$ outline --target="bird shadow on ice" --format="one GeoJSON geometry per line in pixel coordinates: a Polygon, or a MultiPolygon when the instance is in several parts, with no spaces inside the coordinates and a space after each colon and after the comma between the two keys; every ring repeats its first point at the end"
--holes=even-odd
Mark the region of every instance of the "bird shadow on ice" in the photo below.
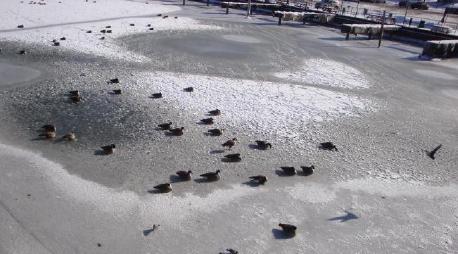
{"type": "Polygon", "coordinates": [[[99,149],[99,150],[94,151],[94,155],[99,156],[103,156],[107,155],[103,150],[99,149]]]}
{"type": "Polygon", "coordinates": [[[175,183],[184,182],[184,180],[182,180],[179,176],[175,175],[170,175],[169,177],[170,183],[175,183]]]}
{"type": "Polygon", "coordinates": [[[251,149],[256,150],[262,150],[258,148],[260,147],[256,144],[250,144],[247,146],[251,149]]]}
{"type": "Polygon", "coordinates": [[[216,149],[209,152],[211,154],[220,154],[225,152],[225,150],[221,149],[216,149]]]}
{"type": "Polygon", "coordinates": [[[282,170],[275,170],[275,174],[281,177],[285,177],[290,175],[286,175],[282,170]]]}
{"type": "Polygon", "coordinates": [[[356,219],[360,218],[359,217],[353,213],[346,211],[345,210],[346,214],[346,215],[334,217],[327,220],[330,221],[336,221],[345,222],[349,220],[356,219]]]}
{"type": "Polygon", "coordinates": [[[293,236],[289,236],[284,233],[283,230],[277,229],[273,228],[275,229],[272,229],[272,233],[275,239],[279,240],[283,240],[293,238],[293,236]]]}
{"type": "Polygon", "coordinates": [[[254,181],[245,181],[247,182],[243,182],[242,184],[252,187],[259,187],[260,185],[260,184],[254,181]]]}

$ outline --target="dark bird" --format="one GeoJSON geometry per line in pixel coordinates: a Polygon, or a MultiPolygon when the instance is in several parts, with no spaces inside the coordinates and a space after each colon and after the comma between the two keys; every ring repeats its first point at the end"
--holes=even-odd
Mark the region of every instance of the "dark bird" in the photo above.
{"type": "Polygon", "coordinates": [[[105,40],[105,37],[104,36],[99,39],[101,40],[105,40]]]}
{"type": "Polygon", "coordinates": [[[56,42],[58,41],[54,42],[53,41],[53,46],[60,46],[60,42],[56,42]]]}
{"type": "Polygon", "coordinates": [[[68,141],[76,141],[76,136],[74,132],[69,132],[71,133],[68,133],[61,138],[68,141]]]}
{"type": "Polygon", "coordinates": [[[81,101],[81,96],[79,95],[72,95],[71,94],[70,99],[73,103],[77,103],[81,101]]]}
{"type": "Polygon", "coordinates": [[[104,28],[111,28],[111,25],[109,25],[104,28]]]}
{"type": "Polygon", "coordinates": [[[161,98],[163,97],[162,93],[153,93],[151,96],[151,98],[156,98],[154,99],[161,98]]]}
{"type": "Polygon", "coordinates": [[[192,87],[189,87],[182,89],[186,92],[193,92],[194,90],[194,88],[192,87]]]}
{"type": "Polygon", "coordinates": [[[214,122],[213,118],[204,118],[206,119],[202,119],[201,118],[200,123],[210,125],[214,123],[214,122]]]}
{"type": "Polygon", "coordinates": [[[184,127],[179,128],[171,129],[169,131],[170,135],[177,136],[182,136],[183,134],[184,127]]]}
{"type": "Polygon", "coordinates": [[[56,132],[56,127],[54,125],[50,124],[45,124],[47,125],[44,125],[40,128],[46,132],[56,132]]]}
{"type": "Polygon", "coordinates": [[[336,221],[345,222],[349,220],[356,219],[360,218],[359,217],[353,213],[349,212],[345,210],[346,215],[335,217],[327,220],[332,221],[336,221]]]}
{"type": "Polygon", "coordinates": [[[26,54],[26,50],[21,50],[17,52],[19,53],[17,54],[24,55],[26,54]]]}
{"type": "Polygon", "coordinates": [[[61,37],[60,40],[62,41],[66,40],[66,37],[61,37]]]}
{"type": "Polygon", "coordinates": [[[135,24],[131,23],[130,26],[135,26],[135,24]]]}
{"type": "Polygon", "coordinates": [[[159,15],[159,17],[163,15],[161,14],[157,14],[158,17],[159,15]]]}
{"type": "Polygon", "coordinates": [[[261,150],[267,150],[268,148],[272,148],[272,147],[271,143],[265,142],[267,141],[256,140],[257,148],[261,150]]]}
{"type": "Polygon", "coordinates": [[[172,191],[172,187],[170,183],[163,183],[165,184],[160,184],[156,186],[153,187],[159,192],[162,193],[167,193],[172,191]]]}
{"type": "Polygon", "coordinates": [[[289,224],[280,223],[279,225],[282,229],[285,235],[288,236],[295,236],[297,227],[293,225],[289,224]]]}
{"type": "Polygon", "coordinates": [[[218,170],[214,172],[210,172],[203,174],[199,175],[204,178],[208,181],[216,181],[220,180],[221,176],[220,175],[220,170],[218,170]]]}
{"type": "Polygon", "coordinates": [[[20,29],[24,28],[24,25],[18,25],[17,28],[21,28],[20,29]]]}
{"type": "Polygon", "coordinates": [[[106,33],[106,30],[104,29],[99,31],[102,33],[106,33]]]}
{"type": "Polygon", "coordinates": [[[112,79],[111,79],[107,82],[111,84],[116,84],[120,82],[118,78],[114,78],[112,79]]]}
{"type": "Polygon", "coordinates": [[[111,91],[113,92],[113,93],[117,95],[123,94],[122,93],[121,89],[116,89],[111,91]]]}
{"type": "Polygon", "coordinates": [[[143,230],[143,235],[146,236],[147,236],[151,233],[158,229],[160,225],[158,225],[154,224],[152,228],[143,230]]]}
{"type": "Polygon", "coordinates": [[[106,33],[112,33],[112,30],[106,30],[106,33]]]}
{"type": "Polygon", "coordinates": [[[338,151],[337,147],[331,142],[323,142],[322,144],[321,142],[319,148],[323,150],[333,150],[338,151]]]}
{"type": "Polygon", "coordinates": [[[426,151],[427,157],[428,155],[431,159],[435,160],[435,155],[437,152],[442,146],[442,144],[439,145],[431,151],[426,151]]]}
{"type": "Polygon", "coordinates": [[[155,29],[151,27],[151,28],[148,29],[151,30],[151,31],[155,29]]]}
{"type": "Polygon", "coordinates": [[[221,252],[218,254],[238,254],[239,252],[235,250],[230,248],[231,249],[226,249],[227,252],[221,252]]]}
{"type": "Polygon", "coordinates": [[[228,147],[230,149],[236,144],[237,138],[232,138],[234,139],[229,140],[222,144],[223,147],[228,147]]]}
{"type": "Polygon", "coordinates": [[[260,184],[265,184],[267,182],[268,178],[266,176],[262,175],[259,175],[255,176],[250,176],[251,182],[254,182],[260,184]]]}
{"type": "Polygon", "coordinates": [[[172,124],[172,122],[168,122],[168,123],[159,124],[158,127],[163,130],[169,130],[172,124]]]}
{"type": "Polygon", "coordinates": [[[191,180],[192,176],[192,171],[190,170],[188,171],[177,171],[176,173],[180,179],[180,180],[187,181],[191,180]]]}
{"type": "Polygon", "coordinates": [[[178,17],[176,16],[173,18],[178,19],[178,17]]]}
{"type": "Polygon", "coordinates": [[[240,162],[241,160],[240,154],[238,153],[234,153],[236,154],[229,154],[224,156],[226,161],[229,162],[240,162]]]}
{"type": "Polygon", "coordinates": [[[113,154],[114,151],[116,147],[115,144],[110,144],[112,145],[102,146],[101,148],[104,154],[107,155],[113,154]]]}
{"type": "Polygon", "coordinates": [[[209,129],[208,132],[211,136],[221,136],[224,130],[222,129],[209,129]]]}
{"type": "Polygon", "coordinates": [[[168,18],[168,15],[165,15],[164,17],[163,15],[163,19],[168,18]]]}
{"type": "Polygon", "coordinates": [[[221,111],[218,109],[214,109],[216,110],[212,110],[207,113],[211,115],[213,116],[217,116],[221,114],[221,111]]]}
{"type": "Polygon", "coordinates": [[[80,92],[77,90],[71,90],[73,91],[69,91],[69,95],[72,96],[80,96],[80,92]]]}
{"type": "Polygon", "coordinates": [[[296,174],[297,172],[295,168],[293,167],[281,167],[282,171],[283,169],[283,174],[288,176],[292,176],[296,174]]]}
{"type": "Polygon", "coordinates": [[[147,24],[147,27],[151,27],[151,24],[147,24]]]}
{"type": "Polygon", "coordinates": [[[312,166],[301,166],[301,167],[303,171],[303,175],[306,176],[312,175],[314,173],[314,169],[315,169],[314,165],[310,165],[312,166]]]}
{"type": "Polygon", "coordinates": [[[86,33],[93,33],[91,32],[93,31],[90,30],[86,31],[86,33]]]}

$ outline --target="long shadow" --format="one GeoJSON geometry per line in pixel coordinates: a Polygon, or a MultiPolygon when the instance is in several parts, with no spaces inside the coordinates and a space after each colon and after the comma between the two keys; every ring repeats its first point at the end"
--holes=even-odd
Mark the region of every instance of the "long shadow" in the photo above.
{"type": "Polygon", "coordinates": [[[345,210],[346,214],[346,215],[335,217],[328,219],[328,221],[340,221],[342,224],[342,222],[346,222],[346,221],[354,219],[358,219],[359,217],[353,213],[346,211],[345,210]]]}
{"type": "Polygon", "coordinates": [[[94,150],[94,155],[99,156],[106,156],[107,155],[103,150],[99,149],[95,151],[94,150]]]}
{"type": "Polygon", "coordinates": [[[275,229],[272,229],[272,233],[275,239],[282,240],[286,239],[290,239],[294,237],[294,235],[288,235],[283,232],[283,230],[277,229],[273,228],[275,229]]]}
{"type": "Polygon", "coordinates": [[[247,185],[251,187],[259,187],[261,184],[255,181],[247,181],[241,184],[247,185]]]}
{"type": "Polygon", "coordinates": [[[209,152],[211,154],[220,154],[225,152],[225,150],[223,149],[216,149],[209,152]]]}
{"type": "Polygon", "coordinates": [[[280,170],[275,170],[275,174],[276,174],[281,177],[291,177],[295,175],[289,175],[284,173],[284,171],[280,170]]]}
{"type": "Polygon", "coordinates": [[[174,183],[187,182],[191,180],[186,180],[181,178],[177,175],[170,175],[169,177],[170,183],[174,183]]]}

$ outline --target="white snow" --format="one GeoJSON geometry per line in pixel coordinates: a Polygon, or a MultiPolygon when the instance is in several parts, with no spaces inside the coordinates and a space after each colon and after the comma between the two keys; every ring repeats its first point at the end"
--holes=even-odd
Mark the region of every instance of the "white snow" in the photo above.
{"type": "Polygon", "coordinates": [[[255,134],[268,135],[282,139],[295,139],[307,131],[307,124],[313,122],[319,122],[343,116],[357,116],[362,113],[373,109],[373,103],[369,100],[341,93],[313,87],[308,87],[283,83],[277,83],[262,81],[244,80],[196,75],[160,72],[153,73],[143,72],[135,75],[138,83],[136,87],[141,92],[154,92],[161,91],[165,100],[178,109],[201,115],[215,108],[221,109],[222,113],[218,122],[225,123],[234,128],[240,127],[255,134]],[[194,86],[194,93],[175,92],[189,86],[194,86]]]}
{"type": "Polygon", "coordinates": [[[368,88],[370,85],[368,80],[362,72],[346,64],[331,60],[316,58],[306,59],[301,67],[300,66],[298,71],[292,72],[282,72],[274,74],[276,77],[291,81],[300,82],[308,84],[336,87],[352,89],[353,88],[368,88]]]}
{"type": "Polygon", "coordinates": [[[165,19],[156,15],[179,10],[179,6],[163,5],[157,2],[148,2],[148,4],[123,0],[99,0],[95,3],[82,1],[59,0],[45,0],[46,5],[32,5],[14,0],[1,0],[0,5],[0,15],[3,19],[0,25],[0,30],[4,30],[0,35],[0,40],[19,41],[34,44],[47,45],[51,47],[53,39],[58,39],[66,36],[66,41],[60,41],[60,47],[54,47],[60,50],[64,49],[111,58],[138,62],[143,61],[149,61],[146,57],[129,51],[124,47],[116,43],[114,39],[124,36],[140,33],[151,33],[163,30],[187,30],[210,29],[220,29],[219,27],[199,24],[195,19],[179,17],[176,19],[172,16],[165,19]],[[103,34],[99,31],[111,24],[113,33],[103,34]],[[148,30],[147,24],[151,24],[154,31],[148,30]],[[22,24],[24,29],[15,28],[22,24]],[[103,35],[106,40],[99,40],[103,35]],[[89,29],[93,33],[86,33],[89,29]]]}

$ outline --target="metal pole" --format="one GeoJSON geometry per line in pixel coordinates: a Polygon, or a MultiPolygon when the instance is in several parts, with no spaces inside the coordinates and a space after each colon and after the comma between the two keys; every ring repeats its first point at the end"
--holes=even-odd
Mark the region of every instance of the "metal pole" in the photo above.
{"type": "Polygon", "coordinates": [[[183,7],[185,4],[185,0],[183,0],[183,7]]]}
{"type": "Polygon", "coordinates": [[[378,44],[378,48],[380,48],[382,40],[384,30],[385,16],[386,11],[384,9],[383,14],[383,15],[381,27],[380,36],[378,44]]]}
{"type": "Polygon", "coordinates": [[[407,14],[408,8],[408,4],[409,4],[408,0],[406,0],[406,6],[404,20],[403,19],[403,24],[405,24],[407,14]]]}
{"type": "Polygon", "coordinates": [[[357,17],[358,13],[358,12],[360,1],[358,0],[357,4],[355,17],[357,17]]]}

